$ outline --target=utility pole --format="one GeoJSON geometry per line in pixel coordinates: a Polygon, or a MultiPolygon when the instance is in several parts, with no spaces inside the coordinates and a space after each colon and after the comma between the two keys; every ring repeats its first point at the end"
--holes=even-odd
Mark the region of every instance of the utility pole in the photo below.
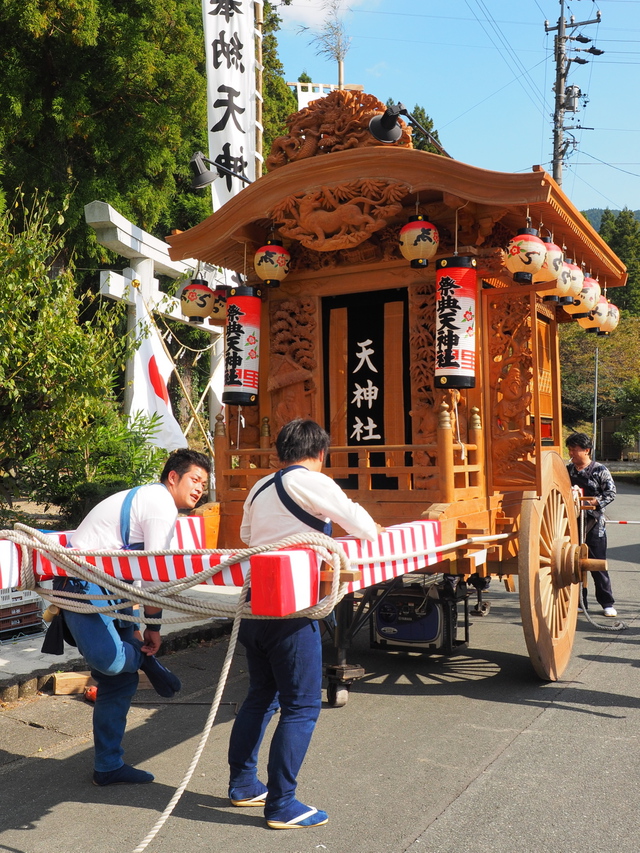
{"type": "MultiPolygon", "coordinates": [[[[565,112],[578,112],[578,99],[583,95],[578,86],[566,86],[569,68],[572,62],[579,64],[587,64],[588,60],[577,56],[567,59],[567,42],[577,41],[583,44],[591,43],[591,39],[579,34],[577,36],[567,35],[567,28],[573,33],[576,28],[600,22],[601,18],[600,10],[596,14],[596,18],[588,21],[576,22],[574,16],[570,17],[568,25],[565,19],[565,0],[560,0],[560,16],[556,26],[549,26],[549,22],[545,20],[545,32],[557,31],[554,42],[554,57],[556,65],[555,92],[555,105],[553,117],[553,147],[552,174],[555,181],[560,185],[562,181],[562,171],[563,163],[572,140],[565,140],[565,131],[577,129],[591,129],[577,126],[565,127],[565,112]]],[[[577,52],[587,52],[593,55],[600,55],[604,52],[594,47],[588,49],[570,48],[577,52]]]]}

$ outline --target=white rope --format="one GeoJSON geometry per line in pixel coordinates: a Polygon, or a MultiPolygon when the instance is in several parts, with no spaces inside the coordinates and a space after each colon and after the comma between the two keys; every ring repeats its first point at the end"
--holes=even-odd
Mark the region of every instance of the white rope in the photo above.
{"type": "MultiPolygon", "coordinates": [[[[119,579],[108,576],[87,561],[86,556],[123,556],[123,551],[102,551],[86,552],[67,549],[50,536],[25,525],[17,525],[15,530],[0,531],[0,538],[14,542],[21,552],[22,588],[36,588],[43,597],[60,607],[78,612],[114,613],[133,602],[161,605],[169,603],[172,609],[216,615],[234,613],[232,630],[227,651],[210,711],[193,758],[179,786],[153,828],[132,853],[142,853],[156,836],[171,815],[190,781],[204,750],[217,715],[235,650],[242,618],[326,618],[347,592],[348,585],[340,582],[340,571],[351,566],[387,561],[383,558],[368,558],[348,559],[340,544],[324,534],[310,532],[285,538],[277,543],[236,551],[214,550],[136,551],[135,556],[175,556],[220,554],[227,556],[219,564],[196,573],[188,579],[177,580],[140,589],[119,579]],[[251,573],[248,569],[237,606],[206,603],[180,594],[184,590],[204,582],[225,568],[249,560],[255,554],[282,549],[304,544],[333,567],[331,593],[316,605],[283,617],[254,616],[246,602],[251,573]],[[121,592],[126,598],[125,603],[100,606],[82,604],[83,594],[54,592],[37,586],[33,568],[33,550],[42,552],[71,575],[95,583],[109,590],[121,592]]],[[[471,538],[435,548],[394,556],[397,561],[423,556],[434,551],[443,552],[478,542],[507,538],[510,534],[498,534],[471,538]]],[[[152,621],[168,624],[185,620],[180,618],[160,619],[152,616],[152,621]]],[[[145,620],[125,614],[118,614],[118,618],[134,621],[145,620]]],[[[95,600],[108,599],[109,595],[91,596],[95,600]]]]}
{"type": "Polygon", "coordinates": [[[250,572],[248,572],[242,590],[238,604],[228,647],[215,695],[200,739],[192,760],[181,782],[167,806],[149,833],[132,853],[142,853],[159,832],[172,813],[192,777],[206,744],[215,720],[220,704],[235,650],[243,611],[250,582],[250,572]]]}
{"type": "MultiPolygon", "coordinates": [[[[250,605],[243,606],[243,618],[310,618],[318,620],[326,617],[347,592],[347,584],[340,584],[340,572],[349,568],[347,557],[339,543],[324,534],[312,532],[296,534],[276,543],[252,547],[237,551],[214,549],[135,551],[135,557],[208,556],[215,554],[226,556],[219,564],[194,573],[190,578],[154,584],[145,588],[134,587],[125,581],[107,575],[86,560],[86,556],[123,557],[123,551],[77,551],[66,548],[47,534],[19,523],[14,530],[0,531],[0,539],[10,540],[21,549],[22,588],[35,589],[48,601],[57,606],[80,613],[113,613],[133,603],[164,607],[204,619],[215,617],[233,618],[237,605],[204,600],[179,594],[184,590],[205,582],[224,569],[249,560],[253,555],[304,544],[334,568],[330,594],[316,604],[284,617],[272,617],[252,614],[250,605]],[[68,574],[96,584],[113,593],[119,593],[124,602],[97,607],[87,603],[91,599],[84,595],[50,590],[37,586],[33,570],[33,549],[44,554],[68,574]]],[[[188,621],[188,617],[157,618],[152,616],[147,619],[117,612],[118,618],[126,621],[171,624],[188,621]]]]}

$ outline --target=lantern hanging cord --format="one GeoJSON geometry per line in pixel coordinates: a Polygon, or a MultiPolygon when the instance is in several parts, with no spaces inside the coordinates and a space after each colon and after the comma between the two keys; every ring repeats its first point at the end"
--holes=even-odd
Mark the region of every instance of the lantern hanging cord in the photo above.
{"type": "Polygon", "coordinates": [[[458,214],[459,210],[461,210],[469,204],[469,199],[464,205],[462,205],[458,208],[456,208],[455,213],[455,224],[454,247],[454,256],[458,256],[458,214]]]}

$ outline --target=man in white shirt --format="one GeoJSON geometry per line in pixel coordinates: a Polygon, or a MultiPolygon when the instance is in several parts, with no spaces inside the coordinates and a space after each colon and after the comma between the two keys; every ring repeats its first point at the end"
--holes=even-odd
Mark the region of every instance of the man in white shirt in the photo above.
{"type": "MultiPolygon", "coordinates": [[[[81,614],[65,610],[64,621],[79,650],[84,656],[98,685],[93,720],[95,754],[93,781],[98,786],[120,783],[139,784],[153,781],[153,775],[124,764],[122,742],[129,708],[138,684],[138,669],[142,669],[161,696],[172,697],[181,687],[179,679],[156,660],[155,655],[161,646],[160,625],[148,623],[142,636],[133,622],[115,619],[100,613],[81,614]]],[[[207,487],[211,461],[202,454],[185,448],[173,452],[164,467],[159,483],[142,486],[110,496],[95,507],[72,534],[70,547],[82,550],[167,550],[173,536],[179,509],[193,509],[207,487]]],[[[54,590],[95,596],[110,594],[96,584],[70,577],[54,580],[54,590]]],[[[157,607],[144,605],[145,618],[160,618],[163,612],[157,607]]],[[[97,598],[91,601],[98,606],[105,606],[106,600],[97,598]]],[[[122,613],[132,614],[131,607],[122,613]]]]}
{"type": "MultiPolygon", "coordinates": [[[[329,821],[326,812],[303,804],[296,799],[297,776],[308,748],[321,707],[322,657],[320,633],[318,622],[303,617],[277,620],[243,620],[238,637],[246,649],[250,682],[248,696],[236,716],[229,744],[230,783],[229,796],[234,807],[263,806],[268,826],[277,829],[319,826],[329,821]],[[279,707],[280,717],[270,746],[267,785],[263,784],[257,777],[258,752],[268,723],[279,707]]],[[[364,508],[347,498],[342,489],[320,471],[331,439],[315,421],[296,419],[282,428],[276,441],[276,449],[283,469],[257,482],[246,499],[240,537],[250,546],[272,543],[296,533],[318,531],[331,535],[330,519],[355,536],[373,541],[381,530],[364,508]]]]}

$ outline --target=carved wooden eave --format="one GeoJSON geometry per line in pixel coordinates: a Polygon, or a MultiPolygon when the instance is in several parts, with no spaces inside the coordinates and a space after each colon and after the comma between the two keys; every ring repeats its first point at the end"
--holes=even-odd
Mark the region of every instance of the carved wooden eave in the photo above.
{"type": "Polygon", "coordinates": [[[497,245],[492,230],[496,224],[509,236],[525,225],[528,213],[533,226],[552,232],[556,243],[566,246],[566,254],[609,287],[623,285],[627,269],[549,175],[537,166],[531,173],[504,173],[480,169],[452,159],[414,149],[376,146],[336,152],[287,164],[260,178],[194,228],[167,238],[172,260],[194,258],[219,266],[253,275],[253,254],[271,233],[274,211],[287,198],[365,180],[390,182],[403,188],[400,214],[391,216],[387,224],[394,227],[405,223],[419,201],[421,211],[433,212],[433,223],[450,235],[448,243],[441,243],[440,254],[450,254],[456,209],[459,213],[459,237],[475,234],[474,239],[460,242],[475,245],[482,254],[497,245]]]}

